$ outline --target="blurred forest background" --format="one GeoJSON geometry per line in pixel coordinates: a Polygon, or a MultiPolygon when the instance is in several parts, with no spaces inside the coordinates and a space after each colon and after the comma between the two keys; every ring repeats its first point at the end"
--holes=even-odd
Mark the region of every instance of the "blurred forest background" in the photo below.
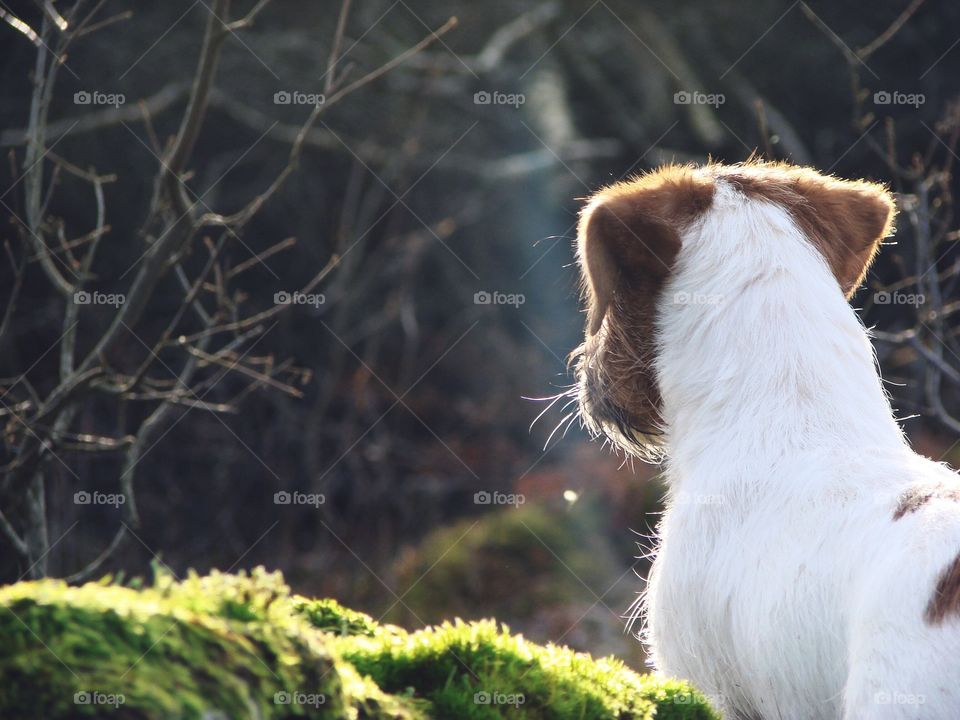
{"type": "Polygon", "coordinates": [[[953,168],[960,123],[960,6],[947,0],[882,0],[876,3],[583,0],[445,2],[390,0],[98,2],[1,1],[0,8],[2,182],[0,186],[0,413],[3,430],[0,489],[0,578],[142,576],[159,561],[181,575],[189,569],[281,568],[296,591],[330,597],[412,627],[450,617],[496,617],[530,636],[642,663],[640,645],[624,634],[622,616],[641,587],[660,495],[655,468],[626,466],[575,426],[561,439],[567,412],[556,405],[528,430],[547,398],[569,385],[564,359],[583,333],[571,250],[579,199],[601,185],[668,161],[742,160],[755,152],[846,176],[885,180],[899,193],[899,230],[853,303],[876,329],[878,355],[897,408],[920,452],[954,462],[960,425],[960,351],[954,314],[959,305],[953,168]]]}

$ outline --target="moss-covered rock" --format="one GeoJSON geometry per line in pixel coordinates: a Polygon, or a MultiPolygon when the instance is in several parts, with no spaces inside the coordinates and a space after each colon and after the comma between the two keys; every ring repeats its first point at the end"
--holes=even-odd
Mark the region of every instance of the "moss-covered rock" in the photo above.
{"type": "Polygon", "coordinates": [[[635,599],[638,586],[632,573],[624,573],[627,557],[618,557],[606,531],[611,525],[608,508],[594,498],[582,498],[574,504],[551,502],[533,502],[517,507],[507,506],[433,530],[417,545],[403,549],[393,569],[398,587],[404,590],[402,603],[394,603],[385,619],[409,628],[438,623],[451,616],[475,621],[492,615],[535,642],[558,638],[571,648],[620,657],[633,667],[642,667],[646,658],[641,643],[624,631],[623,615],[635,599]]]}
{"type": "Polygon", "coordinates": [[[331,600],[314,600],[292,595],[280,576],[257,569],[252,574],[195,576],[179,581],[161,572],[151,587],[138,589],[104,581],[73,588],[55,580],[19,583],[0,590],[0,717],[8,719],[99,717],[148,719],[189,718],[397,718],[636,718],[705,719],[715,717],[701,696],[682,683],[636,675],[616,659],[596,659],[564,648],[532,644],[491,621],[446,623],[411,633],[347,609],[331,600]]]}

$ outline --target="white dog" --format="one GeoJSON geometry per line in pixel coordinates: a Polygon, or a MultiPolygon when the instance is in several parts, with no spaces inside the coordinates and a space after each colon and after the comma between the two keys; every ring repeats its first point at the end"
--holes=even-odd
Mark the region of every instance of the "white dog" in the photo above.
{"type": "Polygon", "coordinates": [[[577,242],[589,315],[586,342],[575,354],[581,411],[589,427],[635,456],[665,460],[669,494],[659,530],[659,548],[641,605],[654,668],[666,674],[690,680],[730,718],[960,719],[960,482],[946,467],[912,453],[890,408],[865,328],[847,302],[891,226],[895,204],[879,184],[844,181],[790,165],[750,162],[736,166],[669,167],[597,192],[582,213],[577,242]]]}

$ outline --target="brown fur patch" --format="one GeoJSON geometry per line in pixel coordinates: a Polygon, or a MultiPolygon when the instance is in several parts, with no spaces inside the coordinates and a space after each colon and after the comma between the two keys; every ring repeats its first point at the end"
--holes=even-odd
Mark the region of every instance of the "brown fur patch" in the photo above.
{"type": "Polygon", "coordinates": [[[571,355],[577,373],[581,410],[590,430],[607,434],[619,445],[629,445],[641,455],[656,460],[662,423],[660,394],[653,371],[654,333],[657,301],[679,253],[682,233],[712,205],[718,178],[729,183],[748,196],[782,205],[825,259],[848,298],[862,280],[882,238],[889,232],[894,208],[890,194],[880,185],[861,181],[845,181],[819,174],[815,170],[776,163],[750,161],[732,166],[668,166],[631,181],[618,183],[595,194],[581,215],[578,231],[578,254],[588,315],[586,341],[571,355]]]}
{"type": "Polygon", "coordinates": [[[920,487],[911,489],[900,496],[897,507],[893,515],[893,521],[901,519],[906,515],[913,513],[933,499],[942,499],[960,502],[960,487],[944,486],[935,486],[933,487],[920,487]]]}
{"type": "Polygon", "coordinates": [[[933,625],[942,623],[951,615],[960,616],[960,554],[940,574],[934,593],[925,610],[924,619],[928,624],[933,625]]]}
{"type": "Polygon", "coordinates": [[[670,166],[635,180],[614,185],[598,192],[582,214],[578,231],[578,249],[588,313],[588,336],[578,356],[578,375],[591,401],[593,422],[617,428],[627,440],[632,440],[634,431],[653,436],[659,431],[661,398],[652,371],[655,304],[680,249],[680,233],[712,205],[714,179],[690,166],[670,166]]]}
{"type": "Polygon", "coordinates": [[[849,181],[823,175],[812,169],[779,163],[750,162],[740,165],[717,168],[717,176],[728,181],[749,197],[761,198],[786,208],[801,230],[819,250],[833,271],[845,295],[849,298],[861,283],[878,249],[880,242],[891,231],[895,210],[893,198],[882,185],[865,181],[849,181]]]}
{"type": "MultiPolygon", "coordinates": [[[[604,189],[595,195],[581,217],[578,234],[579,254],[587,283],[591,335],[598,331],[607,310],[617,294],[632,289],[649,279],[659,286],[669,274],[680,247],[680,234],[695,219],[710,207],[714,190],[714,181],[689,166],[668,166],[634,181],[619,183],[604,189]]],[[[644,297],[643,301],[652,302],[653,297],[644,297]]]]}

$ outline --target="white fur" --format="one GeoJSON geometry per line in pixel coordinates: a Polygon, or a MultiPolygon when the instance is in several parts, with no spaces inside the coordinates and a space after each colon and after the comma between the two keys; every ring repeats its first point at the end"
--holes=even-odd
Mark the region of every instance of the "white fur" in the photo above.
{"type": "Polygon", "coordinates": [[[932,627],[922,618],[938,578],[960,551],[960,503],[937,499],[894,522],[893,515],[902,492],[921,484],[958,482],[951,471],[910,451],[884,392],[866,331],[822,258],[783,208],[745,196],[719,180],[713,206],[684,236],[676,267],[659,303],[657,371],[667,435],[668,504],[659,529],[659,550],[647,585],[644,635],[658,671],[690,680],[732,718],[960,719],[960,621],[955,617],[932,627]]]}

